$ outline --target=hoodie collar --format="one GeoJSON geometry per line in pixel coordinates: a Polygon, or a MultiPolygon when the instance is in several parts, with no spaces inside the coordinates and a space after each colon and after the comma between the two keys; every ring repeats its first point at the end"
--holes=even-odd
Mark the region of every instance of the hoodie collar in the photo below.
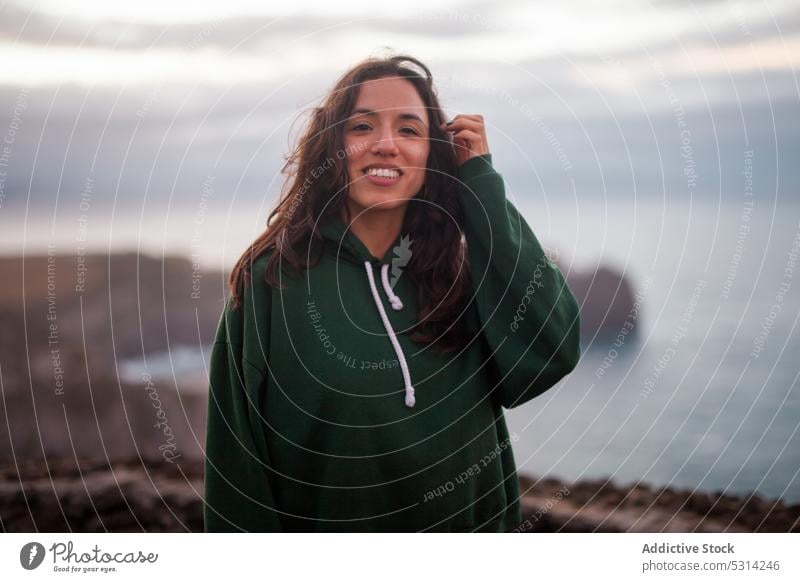
{"type": "Polygon", "coordinates": [[[403,235],[402,230],[390,246],[383,258],[375,257],[357,235],[348,227],[342,221],[338,215],[334,214],[327,219],[319,228],[321,234],[325,240],[332,243],[330,247],[334,256],[338,256],[340,260],[361,265],[367,260],[374,265],[392,264],[393,254],[393,249],[399,246],[403,235]]]}

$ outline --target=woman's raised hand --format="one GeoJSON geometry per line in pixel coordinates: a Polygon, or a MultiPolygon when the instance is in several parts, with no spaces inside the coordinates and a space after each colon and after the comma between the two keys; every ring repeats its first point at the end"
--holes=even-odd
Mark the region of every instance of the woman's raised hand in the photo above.
{"type": "Polygon", "coordinates": [[[472,115],[464,114],[458,114],[450,122],[442,123],[440,127],[446,131],[453,132],[454,145],[459,166],[471,158],[489,153],[488,140],[487,140],[483,116],[479,114],[472,115]]]}

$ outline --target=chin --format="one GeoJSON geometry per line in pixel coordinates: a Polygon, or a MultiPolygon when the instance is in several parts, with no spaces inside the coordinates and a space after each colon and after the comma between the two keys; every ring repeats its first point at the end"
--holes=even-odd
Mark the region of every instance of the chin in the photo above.
{"type": "Polygon", "coordinates": [[[384,194],[369,194],[356,197],[351,200],[354,206],[365,210],[368,209],[371,211],[386,211],[395,210],[406,205],[415,196],[389,192],[388,191],[384,194]]]}

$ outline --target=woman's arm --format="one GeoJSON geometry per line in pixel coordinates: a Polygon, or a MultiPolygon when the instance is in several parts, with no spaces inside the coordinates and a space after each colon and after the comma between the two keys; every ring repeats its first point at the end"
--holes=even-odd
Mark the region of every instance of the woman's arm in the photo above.
{"type": "Polygon", "coordinates": [[[461,151],[473,150],[459,168],[459,197],[464,215],[464,223],[477,310],[483,335],[491,350],[497,385],[492,386],[494,396],[506,409],[518,406],[546,391],[575,368],[580,358],[579,307],[559,268],[547,258],[538,240],[525,220],[506,196],[503,178],[494,168],[482,128],[475,125],[476,115],[460,121],[458,116],[451,125],[461,137],[461,151]],[[472,142],[465,145],[464,139],[472,142]]]}
{"type": "Polygon", "coordinates": [[[206,532],[227,532],[248,531],[269,532],[282,531],[279,513],[275,511],[269,455],[260,412],[268,377],[266,365],[246,359],[243,354],[269,353],[268,325],[270,296],[269,289],[258,289],[266,284],[259,279],[263,274],[254,266],[254,287],[245,292],[242,303],[235,311],[231,309],[229,300],[221,317],[211,355],[209,372],[210,382],[206,438],[204,527],[206,532]]]}

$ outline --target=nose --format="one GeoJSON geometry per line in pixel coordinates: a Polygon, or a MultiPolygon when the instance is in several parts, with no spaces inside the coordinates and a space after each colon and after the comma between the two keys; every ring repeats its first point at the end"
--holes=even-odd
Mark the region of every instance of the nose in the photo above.
{"type": "Polygon", "coordinates": [[[391,126],[383,126],[376,134],[376,140],[374,141],[372,146],[373,152],[386,155],[393,155],[398,153],[398,149],[394,139],[391,126]]]}

